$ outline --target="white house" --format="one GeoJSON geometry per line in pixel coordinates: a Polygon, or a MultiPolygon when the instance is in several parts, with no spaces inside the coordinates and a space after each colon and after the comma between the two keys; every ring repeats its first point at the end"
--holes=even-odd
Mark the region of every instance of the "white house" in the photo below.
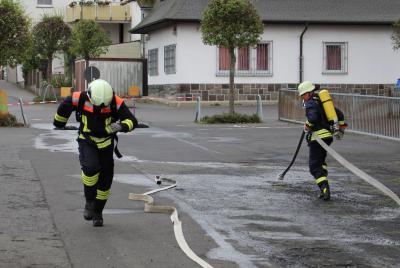
{"type": "MultiPolygon", "coordinates": [[[[365,94],[389,94],[400,75],[400,52],[393,51],[391,38],[393,22],[400,19],[400,0],[283,0],[253,0],[265,26],[260,43],[256,47],[237,49],[236,79],[237,100],[253,100],[259,93],[264,100],[277,100],[279,88],[295,88],[300,81],[309,80],[328,87],[332,90],[365,94]]],[[[156,0],[150,13],[129,32],[139,34],[146,34],[145,48],[148,60],[149,86],[149,94],[174,94],[201,95],[203,100],[228,100],[228,73],[229,59],[225,49],[203,44],[201,39],[200,22],[203,12],[207,5],[208,0],[156,0]]]]}

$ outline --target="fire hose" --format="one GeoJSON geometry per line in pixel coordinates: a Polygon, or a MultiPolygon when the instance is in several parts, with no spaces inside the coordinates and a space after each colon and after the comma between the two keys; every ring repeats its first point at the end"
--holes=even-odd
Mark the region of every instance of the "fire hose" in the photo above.
{"type": "Polygon", "coordinates": [[[159,176],[156,176],[156,180],[157,184],[161,184],[161,182],[166,182],[171,184],[162,188],[155,189],[142,194],[138,194],[130,193],[128,198],[131,200],[144,202],[144,211],[151,213],[159,213],[170,214],[170,219],[173,224],[174,228],[174,234],[177,242],[182,251],[192,260],[200,266],[204,268],[212,268],[212,266],[195,254],[189,246],[185,240],[182,228],[182,223],[179,219],[178,212],[176,208],[172,206],[166,206],[154,205],[154,199],[150,195],[158,192],[170,189],[176,187],[177,184],[175,180],[164,178],[159,178],[159,176]]]}
{"type": "Polygon", "coordinates": [[[384,185],[375,179],[352,164],[334,150],[327,145],[322,139],[315,134],[313,134],[313,136],[320,145],[334,158],[341,164],[354,174],[371,185],[385,194],[391,198],[400,206],[400,198],[392,191],[384,185]]]}

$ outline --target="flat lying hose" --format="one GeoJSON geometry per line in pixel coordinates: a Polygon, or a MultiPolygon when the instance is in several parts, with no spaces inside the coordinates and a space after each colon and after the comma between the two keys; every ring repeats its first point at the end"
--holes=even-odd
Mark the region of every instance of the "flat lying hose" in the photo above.
{"type": "Polygon", "coordinates": [[[314,134],[313,135],[313,136],[322,147],[334,158],[341,164],[357,176],[373,186],[391,198],[400,206],[400,198],[392,191],[384,185],[375,179],[352,164],[335,151],[326,144],[321,138],[314,134]]]}
{"type": "Polygon", "coordinates": [[[176,240],[178,244],[181,249],[188,257],[199,265],[204,268],[212,268],[212,266],[195,254],[191,249],[187,243],[184,237],[182,228],[182,224],[178,217],[178,213],[176,208],[171,206],[159,206],[153,205],[154,200],[150,195],[155,193],[169,189],[177,186],[176,181],[166,178],[160,179],[165,182],[171,183],[171,185],[161,188],[146,192],[142,194],[137,194],[129,193],[129,200],[140,201],[145,201],[144,211],[152,213],[161,213],[170,214],[170,218],[174,226],[174,232],[176,240]]]}

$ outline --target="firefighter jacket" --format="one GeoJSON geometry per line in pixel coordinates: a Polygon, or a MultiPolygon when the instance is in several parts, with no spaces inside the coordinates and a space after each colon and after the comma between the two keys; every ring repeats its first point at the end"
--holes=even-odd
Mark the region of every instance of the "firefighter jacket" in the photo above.
{"type": "Polygon", "coordinates": [[[109,124],[119,121],[122,127],[122,132],[128,132],[133,130],[138,124],[137,120],[125,104],[122,98],[116,95],[114,95],[110,105],[102,108],[94,105],[90,102],[89,98],[85,92],[74,92],[71,96],[67,97],[59,106],[53,122],[54,126],[58,128],[64,128],[72,112],[75,111],[77,121],[80,122],[78,140],[90,140],[89,142],[94,142],[99,149],[107,147],[112,144],[112,138],[115,136],[109,124]]]}
{"type": "MultiPolygon", "coordinates": [[[[322,139],[332,138],[332,128],[333,126],[329,123],[327,118],[322,104],[317,94],[314,94],[312,98],[305,102],[303,105],[306,111],[306,117],[307,119],[305,123],[309,129],[317,135],[322,139]]],[[[339,109],[335,107],[335,109],[338,119],[339,126],[345,125],[343,112],[339,109]]],[[[311,141],[315,140],[311,136],[311,141]]]]}

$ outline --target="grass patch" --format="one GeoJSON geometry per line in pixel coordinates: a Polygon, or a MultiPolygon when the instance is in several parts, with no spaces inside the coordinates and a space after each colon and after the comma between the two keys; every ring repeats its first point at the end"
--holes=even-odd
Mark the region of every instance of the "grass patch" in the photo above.
{"type": "Polygon", "coordinates": [[[220,114],[211,116],[206,116],[201,119],[200,123],[211,124],[227,124],[238,123],[242,124],[247,123],[260,123],[262,122],[258,115],[256,114],[249,115],[237,113],[229,114],[231,113],[222,113],[224,114],[220,114]]]}
{"type": "Polygon", "coordinates": [[[11,114],[7,114],[6,116],[0,117],[0,127],[22,127],[23,125],[23,124],[18,122],[15,116],[11,114]]]}

